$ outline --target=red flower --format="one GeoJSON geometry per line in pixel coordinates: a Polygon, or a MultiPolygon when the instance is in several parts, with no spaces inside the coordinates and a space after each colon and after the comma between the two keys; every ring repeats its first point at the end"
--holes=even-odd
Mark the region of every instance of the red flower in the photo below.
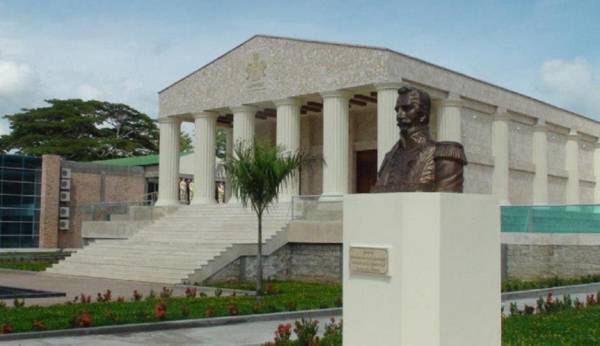
{"type": "Polygon", "coordinates": [[[8,324],[4,324],[4,326],[3,324],[1,329],[0,327],[0,336],[1,334],[5,334],[12,333],[13,332],[13,328],[12,326],[8,324]]]}
{"type": "Polygon", "coordinates": [[[234,304],[229,304],[227,308],[230,315],[238,315],[239,313],[239,311],[236,305],[234,304]]]}
{"type": "Polygon", "coordinates": [[[78,322],[79,327],[89,327],[91,324],[91,317],[88,312],[83,312],[79,315],[78,322]]]}
{"type": "Polygon", "coordinates": [[[274,292],[273,287],[271,283],[268,283],[266,286],[266,287],[265,291],[266,295],[272,295],[274,292]]]}
{"type": "Polygon", "coordinates": [[[46,328],[44,323],[42,322],[44,321],[37,320],[33,320],[32,323],[32,328],[38,330],[44,330],[46,328]]]}
{"type": "Polygon", "coordinates": [[[156,318],[160,319],[164,319],[166,316],[166,306],[163,304],[157,304],[154,309],[154,314],[156,318]]]}

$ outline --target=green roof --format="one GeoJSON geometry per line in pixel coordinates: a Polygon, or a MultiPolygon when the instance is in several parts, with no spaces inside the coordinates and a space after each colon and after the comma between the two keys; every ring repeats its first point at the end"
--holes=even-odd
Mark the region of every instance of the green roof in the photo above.
{"type": "MultiPolygon", "coordinates": [[[[93,161],[93,163],[110,165],[121,166],[140,166],[159,165],[159,157],[158,153],[153,155],[131,157],[115,159],[103,160],[97,161],[93,161]]],[[[179,156],[185,156],[190,154],[193,152],[182,152],[179,156]]]]}

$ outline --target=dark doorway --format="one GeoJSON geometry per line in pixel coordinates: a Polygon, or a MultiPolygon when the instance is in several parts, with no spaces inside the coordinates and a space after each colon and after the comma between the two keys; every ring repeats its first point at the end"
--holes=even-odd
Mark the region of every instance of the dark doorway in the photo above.
{"type": "Polygon", "coordinates": [[[356,193],[367,193],[370,191],[371,187],[375,185],[377,178],[377,150],[366,150],[362,151],[356,151],[356,193]]]}

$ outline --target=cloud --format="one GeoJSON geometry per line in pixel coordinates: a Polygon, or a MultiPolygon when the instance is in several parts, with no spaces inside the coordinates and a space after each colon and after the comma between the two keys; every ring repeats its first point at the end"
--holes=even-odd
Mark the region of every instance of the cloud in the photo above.
{"type": "Polygon", "coordinates": [[[552,103],[598,119],[600,118],[600,80],[596,79],[594,73],[594,68],[585,58],[576,58],[571,61],[559,59],[549,60],[543,63],[540,70],[540,77],[542,90],[545,94],[545,98],[552,103]]]}
{"type": "Polygon", "coordinates": [[[76,92],[78,97],[84,100],[102,100],[104,95],[104,93],[99,89],[95,87],[88,84],[83,84],[78,87],[77,86],[76,92]]]}
{"type": "Polygon", "coordinates": [[[17,94],[31,87],[35,79],[33,69],[28,64],[11,61],[0,60],[0,97],[17,94]]]}

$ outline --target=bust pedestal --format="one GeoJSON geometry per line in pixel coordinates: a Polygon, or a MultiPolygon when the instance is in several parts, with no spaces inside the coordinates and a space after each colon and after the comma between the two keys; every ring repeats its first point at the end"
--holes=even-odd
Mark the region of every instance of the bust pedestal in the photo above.
{"type": "Polygon", "coordinates": [[[397,346],[440,345],[500,345],[501,339],[500,304],[500,227],[499,206],[493,196],[451,193],[385,193],[346,195],[344,199],[344,275],[343,279],[344,321],[344,345],[392,345],[397,346]]]}

